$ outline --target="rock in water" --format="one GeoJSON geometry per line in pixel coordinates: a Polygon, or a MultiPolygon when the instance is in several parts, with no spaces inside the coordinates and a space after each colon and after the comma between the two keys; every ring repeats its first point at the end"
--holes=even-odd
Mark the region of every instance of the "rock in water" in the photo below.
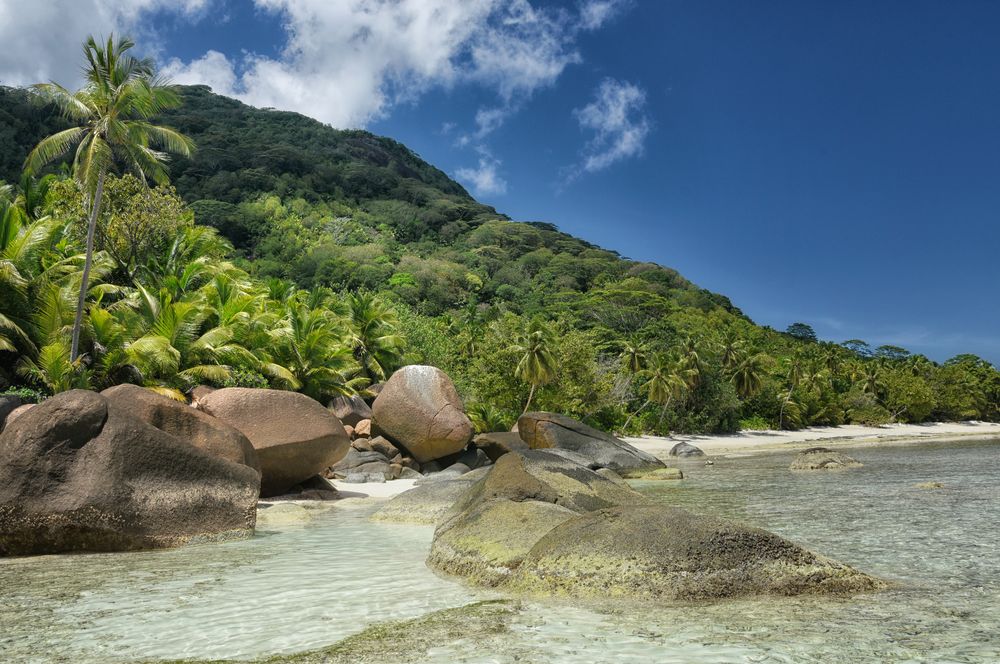
{"type": "Polygon", "coordinates": [[[368,404],[359,396],[355,395],[353,396],[339,396],[330,401],[329,408],[333,413],[344,425],[355,426],[362,420],[370,420],[372,416],[372,411],[368,404]]]}
{"type": "Polygon", "coordinates": [[[394,442],[402,445],[420,464],[462,451],[472,437],[472,425],[465,413],[463,404],[450,378],[440,370],[432,366],[410,365],[397,370],[384,385],[373,405],[373,418],[375,427],[394,442]]]}
{"type": "Polygon", "coordinates": [[[672,457],[699,457],[706,456],[702,450],[695,446],[685,442],[679,442],[671,448],[668,455],[672,457]]]}
{"type": "Polygon", "coordinates": [[[823,447],[814,447],[802,451],[793,461],[789,468],[793,470],[831,470],[849,468],[862,467],[863,464],[845,454],[823,447]]]}
{"type": "Polygon", "coordinates": [[[396,523],[411,523],[429,525],[434,525],[447,513],[454,504],[479,478],[473,479],[466,477],[472,473],[465,476],[417,485],[413,488],[394,497],[371,516],[371,520],[396,523]]]}
{"type": "Polygon", "coordinates": [[[281,495],[297,484],[324,471],[341,460],[350,448],[350,441],[342,424],[333,414],[316,401],[302,394],[279,390],[244,388],[223,388],[203,397],[199,403],[200,409],[238,429],[249,439],[257,453],[261,468],[261,495],[265,497],[281,495]]]}
{"type": "Polygon", "coordinates": [[[116,551],[176,546],[192,540],[243,537],[253,534],[260,477],[257,472],[245,465],[215,456],[135,417],[125,405],[89,391],[74,390],[57,395],[32,408],[0,434],[0,555],[24,555],[61,552],[116,551]]]}
{"type": "Polygon", "coordinates": [[[129,384],[121,384],[105,390],[100,394],[110,402],[120,405],[123,410],[157,428],[209,453],[224,459],[249,466],[259,473],[260,465],[257,453],[247,438],[238,430],[219,419],[174,400],[141,387],[129,384]]]}
{"type": "Polygon", "coordinates": [[[573,517],[554,527],[532,547],[503,588],[532,594],[583,597],[623,597],[658,600],[702,600],[764,595],[843,594],[878,591],[888,584],[851,567],[813,553],[770,532],[721,519],[698,516],[682,509],[660,505],[634,505],[612,507],[573,517]]]}
{"type": "Polygon", "coordinates": [[[565,416],[546,412],[529,412],[519,418],[517,424],[519,436],[533,449],[557,448],[574,452],[590,460],[593,466],[608,468],[626,476],[631,473],[661,468],[664,464],[655,457],[638,449],[619,439],[565,416]]]}
{"type": "Polygon", "coordinates": [[[494,586],[505,580],[539,539],[555,526],[578,513],[620,504],[643,504],[645,499],[629,487],[606,478],[582,466],[546,451],[505,454],[482,479],[466,491],[442,517],[436,530],[427,565],[444,573],[462,576],[479,585],[494,586]]]}

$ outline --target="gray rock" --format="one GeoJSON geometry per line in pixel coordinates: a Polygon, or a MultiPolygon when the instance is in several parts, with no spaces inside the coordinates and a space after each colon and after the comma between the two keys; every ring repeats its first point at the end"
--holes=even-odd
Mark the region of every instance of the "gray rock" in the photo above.
{"type": "Polygon", "coordinates": [[[375,472],[351,472],[342,480],[347,483],[382,483],[386,482],[386,478],[385,473],[375,472]]]}
{"type": "Polygon", "coordinates": [[[9,413],[21,406],[23,402],[20,397],[13,395],[0,395],[0,431],[2,431],[5,425],[5,421],[9,413]]]}
{"type": "Polygon", "coordinates": [[[863,464],[845,454],[823,447],[814,447],[802,451],[792,462],[789,469],[796,470],[833,470],[862,467],[863,464]]]}
{"type": "Polygon", "coordinates": [[[546,412],[529,412],[520,417],[517,424],[519,435],[533,450],[556,448],[580,454],[589,461],[590,466],[609,468],[624,476],[634,472],[648,471],[665,465],[658,459],[608,434],[565,416],[546,412]]]}
{"type": "Polygon", "coordinates": [[[679,442],[672,447],[668,454],[670,457],[700,457],[705,456],[705,453],[697,447],[686,442],[679,442]]]}
{"type": "Polygon", "coordinates": [[[460,454],[456,462],[463,464],[470,469],[475,469],[492,463],[491,459],[486,455],[485,451],[474,446],[471,446],[460,454]]]}
{"type": "Polygon", "coordinates": [[[190,541],[249,537],[253,532],[261,476],[247,465],[222,458],[197,447],[134,416],[126,406],[91,391],[73,390],[57,395],[36,406],[8,426],[0,436],[0,556],[92,551],[117,551],[176,546],[190,541]]]}
{"type": "Polygon", "coordinates": [[[373,514],[371,519],[376,521],[433,525],[451,508],[454,503],[476,481],[468,478],[470,474],[454,479],[417,485],[413,488],[394,497],[373,514]]]}
{"type": "Polygon", "coordinates": [[[484,451],[487,456],[493,461],[497,460],[502,456],[510,452],[526,451],[531,448],[521,438],[517,431],[511,432],[494,432],[478,434],[473,441],[476,446],[484,451]]]}
{"type": "MultiPolygon", "coordinates": [[[[8,413],[4,421],[4,428],[8,427],[18,418],[27,413],[30,409],[34,408],[37,404],[27,403],[28,404],[23,404],[15,408],[8,413]]],[[[4,429],[0,429],[1,432],[4,429]]]]}
{"type": "Polygon", "coordinates": [[[342,424],[354,427],[362,420],[370,420],[372,417],[372,411],[368,404],[359,396],[356,395],[352,396],[340,396],[331,400],[328,406],[331,412],[340,420],[342,424]]]}
{"type": "Polygon", "coordinates": [[[417,471],[407,467],[403,467],[400,472],[398,479],[419,479],[423,478],[423,475],[417,471]]]}

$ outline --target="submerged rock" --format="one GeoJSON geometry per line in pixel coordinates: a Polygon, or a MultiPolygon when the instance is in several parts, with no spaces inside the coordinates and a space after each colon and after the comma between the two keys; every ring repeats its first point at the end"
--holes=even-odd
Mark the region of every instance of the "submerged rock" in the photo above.
{"type": "Polygon", "coordinates": [[[633,479],[637,479],[653,481],[666,480],[679,480],[684,478],[684,474],[679,468],[662,468],[639,474],[629,474],[628,478],[633,479]]]}
{"type": "Polygon", "coordinates": [[[261,468],[261,495],[265,497],[282,494],[298,483],[322,472],[342,459],[350,448],[350,441],[340,421],[322,405],[305,395],[287,391],[247,388],[224,388],[207,395],[200,400],[199,409],[226,422],[246,435],[257,452],[261,468]]]}
{"type": "Polygon", "coordinates": [[[942,489],[946,487],[943,483],[934,481],[918,483],[914,487],[916,488],[926,490],[942,489]]]}
{"type": "Polygon", "coordinates": [[[863,467],[862,463],[845,454],[823,447],[814,447],[802,451],[792,462],[789,469],[796,470],[830,470],[848,468],[863,467]]]}
{"type": "Polygon", "coordinates": [[[410,365],[397,370],[384,385],[372,406],[374,423],[379,431],[404,447],[421,464],[462,451],[472,438],[472,425],[465,413],[463,404],[450,378],[439,369],[430,366],[410,365]]]}
{"type": "Polygon", "coordinates": [[[478,479],[455,478],[417,485],[413,488],[392,498],[371,516],[372,521],[434,525],[449,511],[452,506],[478,479]]]}
{"type": "Polygon", "coordinates": [[[658,600],[702,600],[764,595],[839,594],[869,592],[885,588],[887,583],[851,567],[813,553],[770,532],[721,519],[699,516],[678,508],[659,505],[634,505],[613,507],[575,516],[554,527],[532,547],[503,588],[532,594],[583,597],[624,597],[658,600]]]}
{"type": "Polygon", "coordinates": [[[193,540],[247,537],[253,533],[260,477],[251,467],[213,455],[134,416],[125,404],[90,391],[74,390],[56,395],[22,415],[0,435],[0,556],[89,551],[116,551],[176,546],[193,540]]]}
{"type": "Polygon", "coordinates": [[[672,447],[668,454],[670,457],[700,457],[705,456],[705,453],[699,448],[686,442],[679,442],[672,447]]]}
{"type": "Polygon", "coordinates": [[[534,450],[556,448],[576,453],[587,459],[592,467],[606,467],[623,474],[629,472],[647,470],[663,467],[663,463],[652,455],[642,451],[611,435],[593,428],[566,416],[544,412],[529,412],[519,418],[517,424],[519,436],[534,450]]]}

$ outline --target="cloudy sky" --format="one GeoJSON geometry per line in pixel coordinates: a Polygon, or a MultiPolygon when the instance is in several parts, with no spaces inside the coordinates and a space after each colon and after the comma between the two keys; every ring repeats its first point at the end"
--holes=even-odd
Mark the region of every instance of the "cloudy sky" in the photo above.
{"type": "Polygon", "coordinates": [[[798,320],[811,323],[822,338],[898,344],[940,360],[966,350],[1000,362],[1000,265],[1000,4],[984,0],[955,3],[920,0],[754,0],[36,0],[0,0],[0,83],[16,86],[49,79],[77,84],[80,44],[87,33],[127,32],[177,82],[204,84],[257,106],[294,110],[337,127],[360,127],[394,137],[461,181],[475,196],[517,219],[546,221],[632,258],[668,264],[704,287],[726,294],[756,321],[781,329],[798,320]]]}

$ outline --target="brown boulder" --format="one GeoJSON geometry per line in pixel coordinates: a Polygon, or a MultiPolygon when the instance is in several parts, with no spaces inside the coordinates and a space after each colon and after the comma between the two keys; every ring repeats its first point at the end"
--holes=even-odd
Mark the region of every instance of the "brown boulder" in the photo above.
{"type": "Polygon", "coordinates": [[[224,388],[207,395],[200,403],[199,408],[238,429],[248,438],[257,452],[261,467],[261,496],[281,495],[294,485],[322,472],[342,459],[350,448],[350,441],[340,421],[329,411],[313,399],[298,393],[266,389],[240,388],[224,388]]]}
{"type": "Polygon", "coordinates": [[[373,405],[374,421],[379,431],[404,447],[422,464],[463,450],[472,437],[472,425],[465,413],[463,404],[450,378],[440,370],[432,366],[410,365],[397,370],[383,387],[373,405]]]}
{"type": "Polygon", "coordinates": [[[369,418],[358,422],[354,428],[354,435],[358,437],[371,437],[372,432],[371,421],[369,418]]]}
{"type": "Polygon", "coordinates": [[[74,390],[56,395],[22,415],[0,435],[0,555],[21,555],[83,551],[114,551],[175,546],[194,540],[246,537],[253,533],[260,476],[252,468],[214,455],[133,416],[121,400],[111,400],[91,391],[74,390]]]}
{"type": "Polygon", "coordinates": [[[391,459],[395,458],[400,452],[398,448],[382,436],[378,436],[371,439],[370,440],[371,449],[378,452],[391,459]]]}
{"type": "Polygon", "coordinates": [[[141,387],[129,384],[123,384],[106,389],[101,393],[108,401],[119,405],[126,411],[150,425],[220,458],[249,466],[259,473],[260,465],[257,454],[250,442],[240,431],[220,420],[179,402],[141,387]]]}
{"type": "MultiPolygon", "coordinates": [[[[18,418],[25,414],[36,405],[30,403],[21,405],[15,408],[8,413],[3,423],[4,428],[8,427],[18,418]]],[[[0,429],[1,432],[4,429],[0,429]]]]}

